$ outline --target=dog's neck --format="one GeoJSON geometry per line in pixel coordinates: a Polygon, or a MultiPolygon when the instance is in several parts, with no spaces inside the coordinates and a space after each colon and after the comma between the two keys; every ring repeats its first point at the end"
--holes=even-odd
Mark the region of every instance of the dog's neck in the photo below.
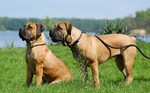
{"type": "Polygon", "coordinates": [[[46,41],[43,31],[40,36],[36,39],[32,41],[30,41],[27,45],[27,47],[31,47],[31,48],[35,46],[46,45],[46,41]]]}
{"type": "Polygon", "coordinates": [[[75,27],[73,27],[71,32],[72,42],[69,44],[72,44],[81,37],[82,32],[78,29],[75,27]]]}

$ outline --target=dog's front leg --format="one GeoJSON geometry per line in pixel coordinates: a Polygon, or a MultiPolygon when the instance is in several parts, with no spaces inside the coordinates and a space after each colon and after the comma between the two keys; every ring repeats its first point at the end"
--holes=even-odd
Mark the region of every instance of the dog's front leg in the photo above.
{"type": "Polygon", "coordinates": [[[43,64],[41,63],[36,63],[36,85],[40,85],[42,81],[43,69],[43,64]]]}
{"type": "Polygon", "coordinates": [[[31,68],[29,64],[27,62],[27,73],[26,84],[29,86],[31,84],[33,76],[33,73],[31,72],[31,68]]]}
{"type": "Polygon", "coordinates": [[[94,63],[93,61],[90,65],[92,72],[93,79],[94,85],[96,88],[99,88],[99,79],[98,66],[98,62],[96,60],[94,63]]]}

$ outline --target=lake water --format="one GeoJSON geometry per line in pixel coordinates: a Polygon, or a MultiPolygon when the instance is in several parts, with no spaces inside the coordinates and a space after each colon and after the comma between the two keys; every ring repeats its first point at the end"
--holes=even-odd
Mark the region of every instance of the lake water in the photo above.
{"type": "MultiPolygon", "coordinates": [[[[5,48],[3,47],[11,46],[11,44],[15,47],[25,47],[26,46],[26,42],[21,40],[19,37],[18,32],[19,31],[0,31],[0,48],[5,48]]],[[[150,36],[137,36],[137,38],[143,41],[150,42],[150,36]]],[[[49,33],[50,32],[46,31],[44,32],[47,40],[47,42],[51,42],[49,38],[49,33]]]]}
{"type": "Polygon", "coordinates": [[[143,41],[148,42],[150,42],[150,35],[148,36],[138,36],[137,34],[136,38],[143,41]]]}
{"type": "MultiPolygon", "coordinates": [[[[2,48],[13,45],[15,47],[25,47],[26,46],[26,42],[24,41],[22,41],[22,38],[21,40],[18,34],[18,31],[0,31],[0,48],[2,48]]],[[[48,38],[49,38],[49,34],[48,36],[49,32],[45,32],[45,36],[48,38]]],[[[51,42],[48,40],[47,40],[47,41],[51,42]]]]}

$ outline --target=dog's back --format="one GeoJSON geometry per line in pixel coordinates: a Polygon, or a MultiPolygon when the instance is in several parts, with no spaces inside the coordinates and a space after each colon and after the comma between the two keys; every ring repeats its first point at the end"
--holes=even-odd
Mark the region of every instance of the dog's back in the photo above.
{"type": "Polygon", "coordinates": [[[133,36],[131,37],[134,42],[136,42],[136,38],[133,36]]]}
{"type": "Polygon", "coordinates": [[[135,44],[136,42],[136,38],[132,36],[131,37],[127,35],[121,34],[108,34],[106,35],[102,35],[98,37],[101,38],[103,40],[105,40],[103,41],[111,45],[115,46],[122,46],[130,44],[135,44]],[[115,44],[116,45],[114,45],[114,44],[115,44]]]}

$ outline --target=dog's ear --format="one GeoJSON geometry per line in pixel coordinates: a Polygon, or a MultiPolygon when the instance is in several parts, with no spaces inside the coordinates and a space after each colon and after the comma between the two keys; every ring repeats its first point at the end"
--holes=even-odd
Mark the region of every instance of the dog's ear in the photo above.
{"type": "Polygon", "coordinates": [[[72,25],[71,23],[67,22],[65,22],[65,24],[68,35],[71,35],[72,25]]]}
{"type": "Polygon", "coordinates": [[[44,30],[44,26],[42,24],[38,23],[36,23],[37,29],[37,35],[39,36],[44,30]]]}
{"type": "Polygon", "coordinates": [[[70,44],[72,42],[72,38],[71,35],[68,35],[66,38],[66,42],[70,44]]]}

